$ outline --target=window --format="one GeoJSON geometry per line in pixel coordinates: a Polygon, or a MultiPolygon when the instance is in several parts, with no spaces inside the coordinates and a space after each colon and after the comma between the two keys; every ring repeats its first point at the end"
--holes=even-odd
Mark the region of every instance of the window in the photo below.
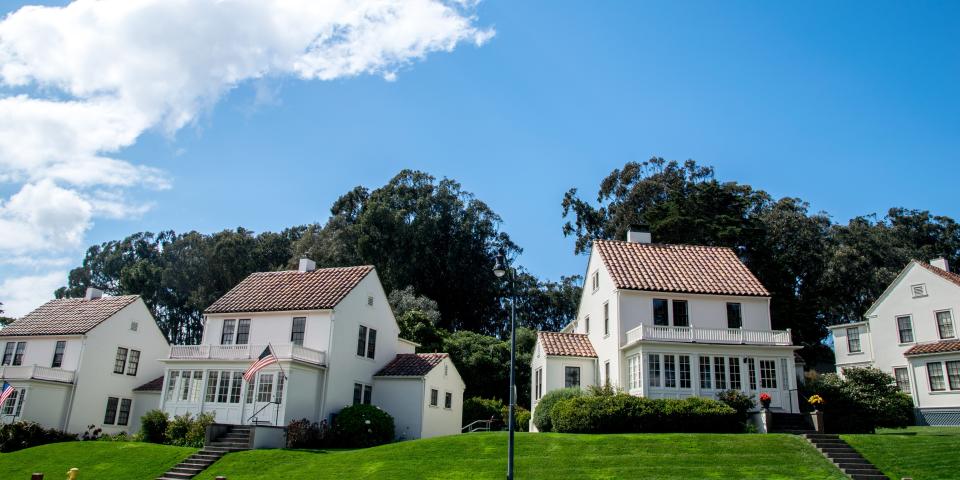
{"type": "Polygon", "coordinates": [[[660,387],[660,356],[657,354],[650,354],[648,357],[648,370],[649,386],[654,387],[660,387]]]}
{"type": "Polygon", "coordinates": [[[248,382],[246,385],[246,397],[245,401],[247,404],[251,404],[254,402],[255,384],[256,379],[254,379],[254,382],[248,382]]]}
{"type": "Polygon", "coordinates": [[[135,332],[138,331],[138,322],[134,321],[130,323],[130,330],[135,332]]]}
{"type": "Polygon", "coordinates": [[[760,366],[761,388],[777,388],[776,362],[773,360],[760,360],[760,366]]]}
{"type": "Polygon", "coordinates": [[[359,328],[357,351],[357,356],[366,357],[372,359],[376,358],[375,357],[376,337],[377,331],[374,329],[366,327],[362,325],[359,328]]]}
{"type": "Polygon", "coordinates": [[[2,414],[9,416],[19,417],[24,403],[25,403],[26,389],[21,388],[19,389],[14,389],[13,391],[4,403],[2,407],[2,414]]]}
{"type": "Polygon", "coordinates": [[[174,396],[177,382],[179,375],[179,371],[169,371],[169,377],[167,380],[167,387],[165,397],[165,401],[171,401],[174,396]]]}
{"type": "Polygon", "coordinates": [[[910,343],[914,342],[914,338],[912,328],[912,320],[910,316],[900,316],[896,318],[899,332],[899,337],[900,343],[910,343]]]}
{"type": "Polygon", "coordinates": [[[431,389],[430,394],[430,406],[435,407],[439,406],[438,405],[438,401],[439,391],[436,389],[431,389]]]}
{"type": "Polygon", "coordinates": [[[923,297],[927,295],[926,290],[925,284],[917,284],[911,286],[911,290],[913,298],[923,297]]]}
{"type": "Polygon", "coordinates": [[[755,360],[752,358],[748,358],[746,361],[748,369],[749,385],[750,390],[757,390],[756,377],[756,369],[755,360]]]}
{"type": "Polygon", "coordinates": [[[445,392],[445,399],[444,408],[447,409],[452,409],[452,393],[449,392],[445,392]]]}
{"type": "Polygon", "coordinates": [[[12,360],[14,351],[16,344],[15,342],[7,342],[6,344],[2,361],[2,365],[10,365],[12,360]]]}
{"type": "Polygon", "coordinates": [[[367,301],[367,305],[369,306],[373,306],[374,304],[374,297],[372,296],[368,296],[367,301]]]}
{"type": "Polygon", "coordinates": [[[55,346],[55,350],[51,366],[54,368],[58,368],[62,366],[63,359],[66,343],[66,341],[57,341],[55,346]]]}
{"type": "Polygon", "coordinates": [[[685,389],[691,388],[691,372],[690,357],[687,355],[679,355],[679,364],[680,380],[679,384],[680,388],[685,389]]]}
{"type": "Polygon", "coordinates": [[[676,372],[675,355],[664,355],[664,388],[676,388],[676,372]]]}
{"type": "Polygon", "coordinates": [[[726,374],[725,357],[714,357],[714,365],[715,381],[716,389],[721,390],[726,390],[726,374]]]}
{"type": "Polygon", "coordinates": [[[930,388],[931,391],[944,391],[946,388],[942,367],[940,362],[933,362],[931,363],[927,363],[927,369],[930,388]]]}
{"type": "Polygon", "coordinates": [[[609,314],[609,304],[605,302],[603,306],[604,324],[604,335],[610,335],[609,314]]]}
{"type": "Polygon", "coordinates": [[[205,401],[210,403],[215,402],[216,398],[217,387],[219,375],[219,372],[215,371],[210,371],[208,374],[207,388],[205,401]]]}
{"type": "Polygon", "coordinates": [[[632,355],[628,360],[628,388],[631,390],[640,389],[639,378],[639,357],[636,355],[632,355]]]}
{"type": "Polygon", "coordinates": [[[234,343],[234,337],[236,322],[237,321],[232,319],[228,319],[223,321],[221,340],[221,345],[230,345],[234,343]]]}
{"type": "Polygon", "coordinates": [[[896,382],[897,386],[902,392],[910,394],[910,383],[909,378],[908,369],[904,367],[900,367],[898,368],[894,368],[894,375],[896,382]]]}
{"type": "MultiPolygon", "coordinates": [[[[281,404],[283,399],[285,380],[286,382],[286,375],[282,373],[277,373],[277,384],[275,400],[276,404],[281,404]]],[[[242,379],[242,373],[241,375],[241,381],[242,379]]]]}
{"type": "Polygon", "coordinates": [[[119,411],[116,424],[122,426],[128,425],[129,417],[131,409],[132,401],[131,399],[121,399],[119,411]]]}
{"type": "Polygon", "coordinates": [[[936,313],[936,317],[939,334],[941,339],[953,338],[955,335],[952,319],[952,315],[950,311],[940,311],[936,313]]]}
{"type": "Polygon", "coordinates": [[[534,380],[535,386],[535,394],[534,399],[538,400],[542,397],[543,381],[543,376],[542,378],[543,373],[542,368],[538,368],[535,372],[534,380]]]}
{"type": "Polygon", "coordinates": [[[742,328],[742,312],[740,303],[727,303],[726,305],[728,328],[734,329],[738,328],[742,328]]]}
{"type": "Polygon", "coordinates": [[[183,371],[183,380],[181,380],[180,393],[178,397],[181,401],[185,401],[189,399],[189,391],[191,384],[189,380],[191,376],[191,371],[183,371]]]}
{"type": "Polygon", "coordinates": [[[302,346],[303,344],[305,333],[305,325],[306,317],[294,317],[292,321],[291,338],[291,343],[302,346]]]}
{"type": "Polygon", "coordinates": [[[859,332],[859,328],[856,327],[846,328],[847,337],[847,341],[848,351],[851,353],[857,353],[861,352],[861,345],[859,332]]]}
{"type": "Polygon", "coordinates": [[[372,386],[359,383],[354,383],[353,405],[363,404],[370,405],[372,401],[372,386]]]}
{"type": "Polygon", "coordinates": [[[140,354],[140,351],[130,349],[127,359],[127,369],[126,374],[130,376],[136,376],[138,370],[140,354]]]}
{"type": "Polygon", "coordinates": [[[118,347],[115,359],[115,364],[113,372],[119,374],[123,374],[125,370],[128,349],[122,347],[118,347]]]}
{"type": "Polygon", "coordinates": [[[666,299],[653,299],[653,315],[654,325],[661,326],[665,326],[669,325],[668,314],[668,304],[666,299]]]}
{"type": "Polygon", "coordinates": [[[567,366],[565,369],[565,388],[574,388],[572,387],[580,388],[580,367],[576,367],[567,366]]]}
{"type": "Polygon", "coordinates": [[[949,385],[950,390],[960,390],[960,361],[946,361],[946,367],[949,385]]]}
{"type": "Polygon", "coordinates": [[[604,364],[604,377],[605,383],[607,386],[611,385],[610,376],[610,364],[607,360],[604,364]]]}
{"type": "MultiPolygon", "coordinates": [[[[199,370],[193,371],[193,376],[190,389],[191,393],[189,401],[196,403],[200,402],[201,398],[203,394],[203,371],[199,370]]],[[[187,377],[184,377],[183,381],[188,381],[187,377]]]]}
{"type": "Polygon", "coordinates": [[[597,271],[593,273],[592,280],[592,291],[595,292],[599,289],[599,272],[597,271]]]}
{"type": "Polygon", "coordinates": [[[259,380],[257,395],[257,402],[271,402],[273,395],[273,382],[274,374],[261,374],[259,380]]]}
{"type": "Polygon", "coordinates": [[[584,319],[584,321],[585,333],[588,334],[590,333],[590,317],[588,316],[587,315],[584,319]]]}
{"type": "MultiPolygon", "coordinates": [[[[242,376],[242,372],[236,371],[232,373],[232,379],[230,393],[229,403],[237,404],[240,403],[240,399],[243,380],[242,376]]],[[[199,372],[195,372],[195,376],[199,372]]],[[[279,393],[279,387],[278,389],[278,395],[279,393]]]]}
{"type": "Polygon", "coordinates": [[[712,389],[711,370],[711,361],[709,356],[700,356],[699,360],[700,388],[703,389],[712,389]]]}
{"type": "Polygon", "coordinates": [[[17,342],[14,356],[12,365],[17,366],[22,365],[23,357],[25,352],[26,342],[17,342]]]}
{"type": "MultiPolygon", "coordinates": [[[[217,403],[228,403],[229,396],[230,390],[230,371],[220,371],[220,380],[219,387],[217,391],[217,403]]],[[[272,379],[272,375],[266,375],[268,376],[272,379]]]]}
{"type": "Polygon", "coordinates": [[[119,402],[119,398],[113,397],[108,397],[106,409],[103,424],[106,425],[114,425],[116,421],[117,414],[119,402]]]}
{"type": "Polygon", "coordinates": [[[689,326],[688,309],[688,304],[686,300],[673,300],[672,304],[673,306],[673,312],[674,326],[680,326],[684,327],[689,326]]]}
{"type": "Polygon", "coordinates": [[[731,357],[729,360],[730,384],[730,388],[736,390],[741,390],[742,386],[741,379],[740,362],[739,358],[735,357],[731,357]]]}
{"type": "Polygon", "coordinates": [[[372,402],[372,386],[370,385],[365,385],[364,388],[364,396],[363,403],[366,405],[370,405],[372,402]]]}
{"type": "Polygon", "coordinates": [[[250,324],[250,319],[240,319],[238,321],[236,337],[236,345],[243,345],[248,344],[249,340],[250,324]]]}
{"type": "MultiPolygon", "coordinates": [[[[205,401],[209,403],[227,403],[236,404],[240,403],[243,381],[242,372],[236,371],[208,371],[205,401]]],[[[198,370],[193,372],[193,381],[190,383],[191,371],[184,371],[181,377],[182,384],[182,397],[185,401],[189,390],[189,399],[194,402],[200,402],[203,372],[198,370]],[[186,384],[190,382],[189,389],[186,384]]],[[[247,403],[252,403],[256,379],[247,386],[247,403]]],[[[273,374],[260,374],[259,378],[262,383],[268,378],[272,388],[273,374]]]]}

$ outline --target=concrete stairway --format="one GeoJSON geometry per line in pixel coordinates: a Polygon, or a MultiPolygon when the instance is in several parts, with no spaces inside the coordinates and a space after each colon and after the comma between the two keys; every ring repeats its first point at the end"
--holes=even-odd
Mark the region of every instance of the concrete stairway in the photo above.
{"type": "Polygon", "coordinates": [[[156,480],[181,480],[193,478],[229,452],[248,450],[250,443],[250,428],[242,426],[232,426],[225,434],[206,445],[199,451],[173,467],[156,480]]]}
{"type": "Polygon", "coordinates": [[[809,433],[803,435],[815,448],[842,471],[854,480],[888,480],[888,477],[883,474],[870,462],[863,457],[836,434],[823,434],[809,433]]]}

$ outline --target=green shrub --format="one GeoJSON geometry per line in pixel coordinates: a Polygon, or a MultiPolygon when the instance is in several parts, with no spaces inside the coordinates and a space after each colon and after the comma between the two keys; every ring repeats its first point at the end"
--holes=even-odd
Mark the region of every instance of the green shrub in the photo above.
{"type": "Polygon", "coordinates": [[[636,397],[622,393],[591,395],[569,398],[556,402],[550,412],[553,431],[568,433],[627,433],[650,432],[739,432],[743,428],[734,409],[718,401],[696,397],[679,400],[673,399],[652,399],[636,397]]]}
{"type": "Polygon", "coordinates": [[[287,427],[287,448],[324,448],[330,446],[330,442],[332,438],[328,424],[325,420],[318,424],[307,419],[303,419],[291,421],[287,427]]]}
{"type": "Polygon", "coordinates": [[[143,441],[153,443],[164,443],[166,436],[166,432],[169,421],[167,413],[161,410],[155,409],[147,412],[141,417],[141,429],[139,433],[142,434],[143,441]]]}
{"type": "Polygon", "coordinates": [[[843,379],[835,374],[820,375],[805,387],[808,393],[819,395],[825,400],[821,408],[824,413],[824,421],[827,431],[831,433],[872,433],[877,428],[902,428],[914,424],[914,408],[910,396],[899,390],[892,376],[874,368],[846,368],[843,379]]]}
{"type": "Polygon", "coordinates": [[[391,416],[377,407],[370,405],[359,404],[343,408],[336,417],[334,430],[338,446],[350,448],[361,447],[370,447],[391,442],[394,438],[395,432],[394,420],[391,416]]]}
{"type": "Polygon", "coordinates": [[[0,425],[0,452],[10,452],[41,445],[52,443],[71,441],[77,441],[77,435],[68,434],[55,429],[45,429],[40,424],[33,422],[18,421],[13,423],[0,425]]]}
{"type": "Polygon", "coordinates": [[[191,423],[184,440],[183,446],[188,446],[198,448],[203,447],[206,433],[206,427],[214,423],[215,419],[215,413],[211,412],[206,412],[198,415],[195,420],[191,423]]]}
{"type": "Polygon", "coordinates": [[[467,399],[463,403],[463,414],[462,425],[466,426],[471,423],[478,420],[494,420],[496,424],[503,422],[507,415],[503,413],[504,403],[498,399],[486,399],[478,397],[472,397],[467,399]]]}
{"type": "Polygon", "coordinates": [[[559,401],[571,398],[583,396],[584,392],[578,388],[564,388],[566,389],[554,390],[545,394],[539,401],[535,409],[533,417],[533,423],[539,432],[548,432],[552,430],[551,411],[552,407],[559,401]]]}
{"type": "Polygon", "coordinates": [[[168,423],[166,431],[166,443],[177,446],[186,446],[199,448],[203,446],[205,438],[206,427],[214,422],[215,417],[215,413],[201,413],[196,418],[192,418],[191,414],[187,413],[182,415],[174,416],[172,420],[168,423]]]}
{"type": "Polygon", "coordinates": [[[731,389],[722,391],[717,394],[717,399],[721,402],[729,406],[735,410],[742,421],[746,421],[748,417],[748,412],[756,408],[756,404],[752,395],[747,395],[738,390],[731,389]]]}
{"type": "MultiPolygon", "coordinates": [[[[516,404],[515,409],[515,430],[525,432],[529,430],[529,423],[531,416],[530,411],[516,404]]],[[[504,405],[501,410],[500,415],[503,419],[505,426],[509,415],[509,405],[504,405]]]]}

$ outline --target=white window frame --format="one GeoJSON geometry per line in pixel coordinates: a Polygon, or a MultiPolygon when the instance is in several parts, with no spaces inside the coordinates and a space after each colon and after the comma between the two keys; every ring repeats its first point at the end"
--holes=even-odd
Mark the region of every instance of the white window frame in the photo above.
{"type": "Polygon", "coordinates": [[[954,321],[953,309],[943,309],[934,311],[934,317],[938,336],[941,340],[950,339],[957,339],[956,329],[956,325],[954,321]],[[949,324],[951,332],[951,335],[947,336],[943,336],[943,334],[940,323],[939,314],[947,313],[949,317],[949,324]]]}
{"type": "Polygon", "coordinates": [[[593,272],[592,277],[592,293],[596,293],[599,289],[599,270],[597,270],[593,272]]]}
{"type": "Polygon", "coordinates": [[[443,408],[446,410],[452,410],[453,402],[453,393],[448,391],[444,391],[444,404],[443,408]]]}
{"type": "Polygon", "coordinates": [[[221,323],[220,345],[234,345],[236,336],[237,328],[237,319],[224,319],[221,323]],[[230,332],[229,337],[226,337],[226,328],[229,322],[232,328],[230,332]]]}
{"type": "Polygon", "coordinates": [[[945,392],[949,391],[948,381],[945,370],[944,361],[937,361],[935,362],[930,362],[926,363],[928,387],[931,394],[945,392]],[[934,389],[933,384],[933,376],[932,374],[934,365],[936,365],[936,370],[939,374],[939,377],[943,385],[943,389],[934,389]]]}
{"type": "Polygon", "coordinates": [[[903,315],[895,315],[895,327],[897,330],[897,336],[899,344],[902,345],[912,344],[916,342],[916,338],[915,331],[912,320],[912,315],[908,314],[903,315]],[[906,318],[909,323],[909,330],[911,338],[909,341],[904,341],[900,324],[900,318],[906,318]]]}
{"type": "Polygon", "coordinates": [[[582,388],[582,370],[580,366],[576,365],[564,365],[564,382],[565,388],[582,388]],[[577,374],[577,384],[572,386],[567,386],[568,373],[568,369],[572,369],[576,370],[577,374]]]}
{"type": "Polygon", "coordinates": [[[377,335],[378,337],[377,329],[371,327],[365,324],[359,324],[358,329],[357,346],[359,347],[360,335],[359,328],[365,328],[363,348],[363,354],[361,355],[359,348],[355,351],[357,357],[364,358],[370,360],[375,360],[377,335]],[[373,348],[371,348],[371,337],[373,337],[373,348]]]}
{"type": "Polygon", "coordinates": [[[895,379],[898,389],[905,393],[909,394],[911,393],[910,376],[909,368],[906,366],[901,366],[899,367],[893,367],[893,375],[895,379]],[[899,380],[900,380],[897,373],[899,371],[903,371],[906,382],[906,389],[904,389],[899,380]]]}
{"type": "Polygon", "coordinates": [[[657,353],[649,353],[647,356],[648,383],[651,388],[662,388],[663,382],[663,373],[661,362],[661,355],[657,353]]]}
{"type": "Polygon", "coordinates": [[[848,353],[853,354],[862,353],[862,345],[859,328],[855,326],[846,328],[847,343],[848,353]],[[855,333],[856,349],[853,348],[853,341],[854,337],[851,332],[855,333]]]}
{"type": "Polygon", "coordinates": [[[603,306],[604,328],[604,338],[609,337],[610,333],[610,327],[609,302],[604,302],[603,306]]]}
{"type": "Polygon", "coordinates": [[[640,389],[639,366],[639,355],[635,354],[628,358],[628,388],[632,391],[640,389]]]}
{"type": "Polygon", "coordinates": [[[18,387],[20,388],[15,388],[15,390],[0,407],[0,416],[7,417],[11,417],[15,419],[19,418],[22,414],[23,407],[27,389],[26,387],[18,387]]]}
{"type": "Polygon", "coordinates": [[[439,408],[439,397],[440,389],[431,387],[428,402],[428,406],[432,408],[439,408]]]}

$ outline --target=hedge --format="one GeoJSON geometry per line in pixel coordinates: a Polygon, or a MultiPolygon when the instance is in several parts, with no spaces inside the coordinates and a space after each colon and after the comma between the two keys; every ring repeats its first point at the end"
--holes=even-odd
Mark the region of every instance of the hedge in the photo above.
{"type": "Polygon", "coordinates": [[[579,388],[565,388],[551,391],[542,396],[535,409],[533,417],[533,423],[539,432],[548,432],[552,431],[551,411],[554,405],[559,401],[571,398],[583,396],[584,392],[579,388]]]}
{"type": "Polygon", "coordinates": [[[900,391],[893,376],[874,368],[845,368],[844,379],[835,374],[825,374],[819,376],[805,386],[805,395],[810,396],[814,394],[820,395],[824,401],[821,408],[824,413],[824,422],[828,433],[873,433],[876,428],[902,428],[914,424],[914,406],[910,396],[900,391]]]}
{"type": "Polygon", "coordinates": [[[732,408],[718,401],[697,397],[682,399],[648,399],[621,393],[611,395],[598,395],[580,396],[558,401],[550,410],[553,431],[564,433],[620,433],[667,432],[714,433],[743,431],[737,412],[732,408]]]}

